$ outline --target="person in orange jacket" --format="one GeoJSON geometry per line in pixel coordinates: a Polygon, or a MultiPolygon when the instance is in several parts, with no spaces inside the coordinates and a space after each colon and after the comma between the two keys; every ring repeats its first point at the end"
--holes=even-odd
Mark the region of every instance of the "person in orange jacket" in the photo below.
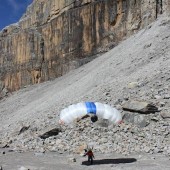
{"type": "Polygon", "coordinates": [[[91,148],[90,150],[89,148],[88,152],[85,148],[85,152],[84,156],[86,156],[87,154],[88,158],[88,163],[89,161],[92,165],[93,163],[93,158],[95,158],[93,153],[91,148]]]}

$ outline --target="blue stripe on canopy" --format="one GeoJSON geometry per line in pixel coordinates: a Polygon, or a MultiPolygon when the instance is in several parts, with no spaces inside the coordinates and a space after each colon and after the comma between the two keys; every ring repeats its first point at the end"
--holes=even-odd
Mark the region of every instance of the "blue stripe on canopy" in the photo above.
{"type": "Polygon", "coordinates": [[[85,102],[87,110],[87,114],[88,113],[96,114],[96,104],[95,106],[94,102],[85,102]]]}

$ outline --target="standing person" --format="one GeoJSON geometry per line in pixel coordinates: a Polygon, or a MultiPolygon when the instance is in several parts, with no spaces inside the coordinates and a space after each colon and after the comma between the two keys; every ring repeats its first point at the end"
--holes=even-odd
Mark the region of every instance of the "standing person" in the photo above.
{"type": "MultiPolygon", "coordinates": [[[[85,154],[84,156],[86,156],[87,154],[88,158],[88,163],[89,161],[92,165],[93,163],[93,158],[95,158],[93,153],[92,150],[93,149],[89,149],[85,154]]],[[[85,149],[85,151],[86,151],[86,150],[85,149]]]]}

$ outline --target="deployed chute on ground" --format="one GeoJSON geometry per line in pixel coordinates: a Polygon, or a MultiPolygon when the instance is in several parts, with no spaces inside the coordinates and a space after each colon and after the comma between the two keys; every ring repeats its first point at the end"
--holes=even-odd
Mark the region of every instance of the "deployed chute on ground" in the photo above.
{"type": "Polygon", "coordinates": [[[104,119],[109,121],[110,123],[115,124],[119,123],[122,121],[122,117],[119,111],[116,109],[106,104],[104,104],[97,102],[81,102],[83,103],[79,103],[71,105],[68,107],[62,110],[60,114],[60,118],[59,123],[62,124],[69,124],[73,122],[73,121],[77,119],[78,120],[87,115],[90,115],[94,117],[94,119],[96,119],[95,117],[104,119]]]}

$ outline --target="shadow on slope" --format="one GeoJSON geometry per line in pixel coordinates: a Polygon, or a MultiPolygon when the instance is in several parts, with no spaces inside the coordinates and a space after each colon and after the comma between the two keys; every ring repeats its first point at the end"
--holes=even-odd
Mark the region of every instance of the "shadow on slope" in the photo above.
{"type": "MultiPolygon", "coordinates": [[[[97,160],[93,160],[93,165],[108,164],[117,164],[124,163],[122,164],[127,163],[132,163],[138,161],[134,158],[118,158],[116,159],[105,159],[97,160]]],[[[84,161],[83,160],[82,165],[90,165],[90,162],[86,161],[84,161]]]]}

